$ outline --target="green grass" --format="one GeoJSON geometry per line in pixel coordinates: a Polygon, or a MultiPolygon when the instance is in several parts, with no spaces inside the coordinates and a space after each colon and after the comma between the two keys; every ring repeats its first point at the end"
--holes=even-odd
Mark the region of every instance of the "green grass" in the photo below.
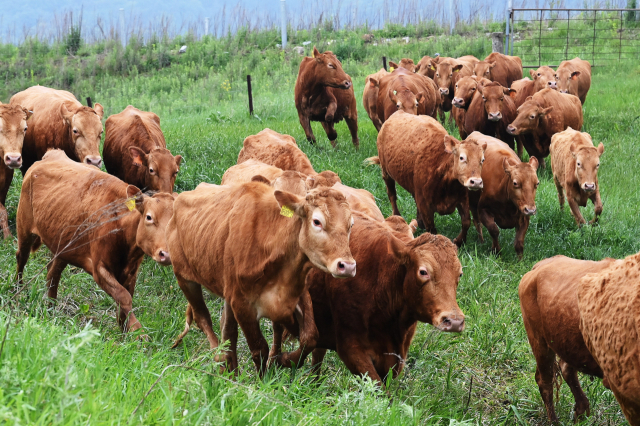
{"type": "MultiPolygon", "coordinates": [[[[114,303],[85,273],[71,268],[64,272],[57,304],[45,301],[45,266],[51,254],[43,248],[29,261],[24,276],[32,282],[21,291],[14,282],[16,240],[10,239],[0,243],[0,338],[10,324],[0,363],[0,421],[10,424],[295,424],[546,425],[546,416],[534,378],[535,365],[522,323],[517,291],[520,278],[536,261],[559,253],[582,259],[620,258],[640,250],[636,142],[640,129],[640,106],[636,95],[640,90],[640,68],[636,64],[596,69],[585,107],[585,129],[606,146],[599,175],[604,208],[599,226],[577,228],[568,210],[560,211],[549,167],[539,172],[541,183],[537,197],[538,214],[533,218],[525,243],[524,260],[518,261],[513,249],[514,230],[501,231],[502,256],[489,256],[490,241],[480,245],[474,229],[459,254],[465,273],[458,291],[458,303],[467,316],[467,328],[461,335],[443,334],[421,323],[410,350],[404,375],[389,383],[389,397],[368,380],[352,376],[333,352],[326,357],[321,381],[314,383],[308,375],[308,363],[298,371],[273,370],[261,381],[256,375],[245,340],[239,339],[239,377],[219,375],[204,335],[194,328],[177,349],[168,349],[184,325],[185,300],[171,272],[147,259],[141,269],[134,299],[135,311],[151,340],[143,343],[117,329],[114,303]]],[[[347,185],[371,190],[385,216],[392,213],[378,168],[362,166],[363,159],[376,154],[376,131],[359,103],[365,75],[378,69],[381,54],[395,59],[407,52],[415,59],[438,48],[442,54],[486,54],[483,40],[456,37],[406,45],[368,46],[362,59],[344,58],[345,69],[352,75],[358,100],[361,149],[355,153],[345,123],[337,125],[339,150],[332,149],[318,122],[312,125],[319,142],[315,147],[306,142],[293,103],[293,87],[299,58],[267,49],[256,66],[255,99],[256,117],[248,117],[246,98],[238,77],[254,53],[231,58],[227,66],[236,79],[224,86],[217,68],[196,76],[186,75],[199,67],[181,63],[146,74],[104,77],[92,87],[94,100],[105,103],[107,114],[116,113],[129,104],[159,112],[169,148],[185,158],[176,184],[178,191],[190,190],[202,181],[218,183],[225,169],[234,164],[245,137],[268,127],[294,136],[317,170],[334,169],[347,185]]],[[[614,396],[597,381],[580,378],[591,404],[592,417],[582,425],[626,424],[614,396]]],[[[573,397],[563,384],[556,409],[563,425],[572,425],[573,397]]],[[[458,215],[435,218],[440,233],[453,238],[461,228],[458,215]]],[[[21,178],[16,176],[7,201],[11,224],[14,228],[21,178]]],[[[409,194],[399,189],[399,206],[407,221],[415,216],[415,207],[409,194]]],[[[217,328],[221,301],[211,296],[208,301],[217,328]]],[[[591,204],[583,211],[589,220],[594,213],[591,204]]],[[[270,324],[263,322],[265,335],[270,339],[270,324]]]]}

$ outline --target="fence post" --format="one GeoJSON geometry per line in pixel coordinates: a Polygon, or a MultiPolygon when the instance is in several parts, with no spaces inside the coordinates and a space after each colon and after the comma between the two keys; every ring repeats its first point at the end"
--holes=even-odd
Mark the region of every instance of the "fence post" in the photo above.
{"type": "Polygon", "coordinates": [[[510,24],[512,4],[512,0],[509,0],[508,4],[506,20],[506,33],[505,31],[506,39],[506,46],[505,44],[506,49],[504,50],[504,54],[508,55],[509,53],[510,41],[510,30],[510,24]]]}
{"type": "Polygon", "coordinates": [[[501,53],[505,51],[504,48],[504,34],[500,32],[493,32],[492,34],[491,32],[492,48],[492,52],[497,52],[501,53]]]}
{"type": "Polygon", "coordinates": [[[383,56],[382,59],[383,64],[383,68],[384,68],[386,72],[387,70],[387,60],[386,56],[383,56]]]}
{"type": "Polygon", "coordinates": [[[205,24],[204,35],[207,36],[208,36],[209,30],[209,17],[205,17],[205,24]]]}
{"type": "Polygon", "coordinates": [[[93,108],[93,103],[91,97],[87,97],[86,99],[87,103],[87,106],[91,108],[93,108]]]}
{"type": "Polygon", "coordinates": [[[281,0],[280,6],[281,12],[281,37],[282,41],[281,42],[283,51],[286,47],[287,43],[287,29],[286,6],[286,0],[281,0]]]}
{"type": "Polygon", "coordinates": [[[250,115],[253,116],[253,102],[252,95],[251,76],[249,75],[247,75],[247,85],[248,91],[249,109],[250,115]]]}
{"type": "Polygon", "coordinates": [[[121,41],[124,48],[126,45],[125,27],[124,14],[124,9],[120,7],[119,11],[119,15],[120,33],[121,41]]]}

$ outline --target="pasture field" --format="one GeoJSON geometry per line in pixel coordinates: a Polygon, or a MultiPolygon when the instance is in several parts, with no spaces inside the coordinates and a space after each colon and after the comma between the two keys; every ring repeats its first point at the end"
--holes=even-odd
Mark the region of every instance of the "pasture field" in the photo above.
{"type": "MultiPolygon", "coordinates": [[[[462,334],[442,334],[429,325],[419,324],[402,376],[388,382],[388,395],[367,379],[352,376],[333,352],[328,353],[319,382],[308,375],[309,362],[297,370],[270,370],[263,381],[257,377],[244,337],[239,338],[239,376],[220,375],[203,333],[194,327],[177,349],[169,348],[183,327],[186,302],[170,270],[146,259],[140,271],[133,307],[151,341],[146,342],[121,333],[116,323],[114,303],[85,272],[69,267],[63,275],[57,303],[50,304],[45,297],[45,268],[51,255],[45,247],[32,256],[25,271],[25,288],[14,282],[16,239],[0,242],[0,340],[0,393],[0,422],[7,424],[173,424],[428,425],[546,425],[546,415],[534,378],[535,364],[522,322],[517,291],[519,280],[538,260],[560,254],[582,259],[621,258],[640,250],[640,230],[637,141],[640,130],[640,65],[614,63],[594,70],[593,83],[585,105],[584,131],[590,132],[595,143],[604,142],[605,149],[599,174],[604,210],[599,224],[578,229],[568,210],[560,211],[548,158],[546,169],[539,169],[538,214],[533,217],[525,242],[524,260],[518,261],[513,249],[514,230],[501,231],[503,251],[499,257],[489,255],[490,239],[481,245],[473,228],[459,255],[465,271],[457,295],[468,325],[462,334]]],[[[299,58],[268,49],[254,65],[255,116],[250,118],[240,76],[255,53],[228,59],[229,79],[217,69],[194,76],[188,71],[199,67],[184,61],[158,71],[116,77],[104,76],[92,80],[90,96],[105,105],[105,116],[121,111],[128,104],[158,112],[170,150],[185,157],[175,188],[179,192],[193,189],[200,181],[219,183],[224,170],[235,163],[244,138],[267,127],[294,136],[317,170],[331,169],[338,173],[345,184],[371,190],[385,216],[392,213],[378,167],[362,165],[365,158],[376,155],[376,131],[360,104],[365,75],[379,70],[381,54],[397,60],[406,55],[416,60],[435,49],[446,56],[486,55],[489,43],[480,39],[464,39],[458,36],[417,44],[368,47],[365,55],[348,55],[343,60],[344,70],[352,76],[358,100],[360,151],[353,150],[345,123],[337,125],[339,149],[332,149],[319,123],[311,124],[319,142],[313,146],[306,141],[293,102],[293,90],[299,58]]],[[[591,405],[591,417],[580,425],[626,425],[616,399],[599,381],[580,376],[591,405]]],[[[565,384],[559,391],[557,412],[563,425],[572,425],[573,397],[565,384]]],[[[435,218],[440,233],[453,238],[460,229],[460,218],[456,215],[435,218]]],[[[17,173],[7,201],[13,235],[21,180],[17,173]]],[[[411,195],[399,188],[399,208],[408,221],[416,215],[411,195]]],[[[222,304],[216,297],[207,298],[216,333],[222,304]]],[[[87,83],[77,84],[86,91],[74,90],[77,96],[87,96],[87,83]]],[[[593,217],[593,206],[583,209],[587,221],[593,217]]],[[[271,325],[264,321],[263,329],[269,341],[271,325]]],[[[447,124],[449,131],[457,137],[455,125],[447,124]]],[[[31,85],[28,79],[19,83],[21,89],[31,85]]],[[[73,206],[74,194],[70,192],[68,203],[73,206]]]]}

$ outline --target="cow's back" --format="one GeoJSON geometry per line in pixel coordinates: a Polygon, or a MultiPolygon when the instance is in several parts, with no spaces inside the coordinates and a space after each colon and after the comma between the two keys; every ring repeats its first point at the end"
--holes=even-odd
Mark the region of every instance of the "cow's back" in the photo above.
{"type": "Polygon", "coordinates": [[[311,164],[307,156],[298,147],[294,138],[288,135],[278,133],[272,130],[267,128],[255,135],[251,135],[244,139],[243,146],[238,156],[237,165],[249,159],[253,159],[272,166],[277,167],[283,170],[294,170],[309,175],[315,175],[316,173],[311,164]]]}
{"type": "Polygon", "coordinates": [[[385,219],[377,205],[376,205],[374,196],[368,191],[364,189],[353,188],[345,185],[339,182],[331,186],[342,193],[346,198],[351,210],[354,211],[360,212],[377,221],[383,222],[385,219]]]}
{"type": "Polygon", "coordinates": [[[528,78],[521,78],[523,79],[516,80],[512,83],[510,88],[516,91],[516,96],[514,102],[516,109],[522,105],[525,101],[527,97],[532,96],[535,92],[535,82],[528,78]]]}
{"type": "Polygon", "coordinates": [[[533,95],[533,99],[540,105],[546,108],[547,107],[553,106],[553,110],[546,116],[547,130],[547,134],[549,137],[570,127],[576,130],[581,130],[583,123],[582,103],[578,97],[568,94],[563,94],[555,90],[547,88],[540,91],[533,95]]]}
{"type": "Polygon", "coordinates": [[[578,77],[578,90],[577,95],[583,104],[584,103],[591,84],[591,66],[589,62],[578,57],[568,61],[563,61],[557,69],[566,68],[573,72],[574,71],[578,71],[581,73],[578,77]]]}

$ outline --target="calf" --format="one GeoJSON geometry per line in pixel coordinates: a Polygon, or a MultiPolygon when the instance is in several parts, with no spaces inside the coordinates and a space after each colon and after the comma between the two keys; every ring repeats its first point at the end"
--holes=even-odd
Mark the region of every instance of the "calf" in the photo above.
{"type": "Polygon", "coordinates": [[[237,367],[237,324],[241,327],[246,337],[253,360],[261,376],[265,371],[268,354],[268,347],[260,329],[259,319],[264,317],[285,325],[292,324],[295,307],[304,290],[304,279],[310,268],[314,266],[339,277],[354,277],[357,266],[349,250],[349,236],[353,220],[344,195],[332,189],[324,188],[313,189],[303,199],[291,193],[275,190],[259,181],[230,186],[204,187],[178,195],[175,203],[174,214],[167,227],[167,240],[177,280],[189,303],[186,326],[176,342],[177,345],[188,332],[192,318],[205,333],[212,349],[218,347],[218,338],[213,332],[211,318],[202,294],[202,286],[225,300],[223,318],[221,322],[222,341],[230,341],[229,351],[221,357],[232,371],[237,367]]]}
{"type": "Polygon", "coordinates": [[[583,277],[578,287],[577,303],[580,316],[580,328],[587,348],[601,369],[606,386],[612,390],[630,426],[640,426],[640,366],[638,362],[638,349],[640,345],[640,308],[639,304],[640,254],[634,254],[622,260],[612,263],[609,268],[597,271],[583,277]]]}
{"type": "Polygon", "coordinates": [[[589,62],[577,57],[569,61],[562,61],[555,73],[555,79],[557,83],[557,89],[562,93],[567,93],[578,97],[583,105],[586,100],[586,97],[591,85],[591,66],[589,62]]]}
{"type": "Polygon", "coordinates": [[[603,374],[601,368],[588,350],[580,330],[580,315],[578,303],[578,295],[581,278],[590,273],[599,272],[610,266],[615,259],[607,259],[597,262],[572,259],[564,256],[556,256],[536,263],[532,270],[524,275],[519,286],[519,296],[524,325],[536,363],[535,378],[550,421],[557,422],[553,399],[553,389],[556,382],[556,374],[561,374],[574,395],[576,420],[584,414],[590,415],[589,401],[580,386],[577,372],[601,378],[603,374]],[[559,359],[559,367],[556,363],[556,355],[559,359]]]}
{"type": "Polygon", "coordinates": [[[557,89],[557,84],[554,75],[555,73],[553,69],[547,66],[543,66],[535,70],[530,70],[530,74],[533,80],[526,78],[514,81],[510,87],[515,90],[516,94],[515,101],[516,108],[519,108],[529,96],[531,96],[545,88],[557,89]]]}
{"type": "Polygon", "coordinates": [[[432,60],[431,67],[435,73],[434,80],[442,97],[442,109],[446,112],[451,110],[451,102],[453,98],[455,84],[463,77],[472,75],[475,64],[480,61],[476,58],[469,55],[457,59],[451,58],[439,58],[438,62],[434,65],[432,60]]]}
{"type": "Polygon", "coordinates": [[[535,195],[539,182],[536,172],[539,164],[534,156],[526,163],[522,162],[509,146],[499,140],[473,132],[469,137],[486,144],[485,161],[482,170],[483,190],[470,194],[470,207],[473,214],[474,224],[478,232],[480,240],[484,241],[482,235],[482,224],[488,229],[493,241],[491,250],[495,253],[499,253],[501,249],[499,242],[499,228],[505,229],[516,228],[515,251],[518,257],[522,259],[524,244],[524,239],[529,226],[530,216],[536,213],[535,195]]]}
{"type": "Polygon", "coordinates": [[[379,117],[377,111],[377,102],[379,91],[379,80],[389,73],[382,67],[378,72],[367,76],[365,82],[365,86],[363,92],[363,106],[378,132],[382,124],[382,122],[379,117]]]}
{"type": "Polygon", "coordinates": [[[478,62],[474,65],[473,74],[477,76],[486,78],[490,80],[498,83],[504,87],[509,88],[513,82],[522,78],[523,74],[522,62],[520,58],[516,56],[510,56],[502,54],[498,52],[493,52],[482,61],[478,62]]]}
{"type": "Polygon", "coordinates": [[[597,174],[600,163],[600,158],[604,151],[604,147],[602,143],[595,147],[589,134],[576,131],[569,127],[567,130],[556,134],[552,137],[550,146],[551,166],[561,208],[564,208],[564,192],[566,195],[571,212],[579,226],[586,222],[580,211],[579,206],[585,207],[589,198],[594,205],[594,219],[589,223],[594,224],[602,212],[603,207],[600,195],[597,174]]]}
{"type": "Polygon", "coordinates": [[[308,140],[315,144],[316,140],[309,122],[313,121],[320,121],[332,145],[336,146],[337,134],[333,126],[344,119],[349,127],[353,144],[356,149],[360,146],[357,134],[357,110],[355,97],[351,79],[343,70],[340,62],[332,52],[328,51],[321,54],[314,46],[313,57],[305,57],[301,62],[295,86],[295,103],[301,124],[308,140]]]}
{"type": "Polygon", "coordinates": [[[14,170],[20,168],[22,164],[22,152],[24,137],[27,131],[27,121],[32,113],[19,105],[5,104],[0,104],[0,156],[3,161],[0,173],[0,225],[5,239],[11,236],[8,221],[8,214],[5,206],[7,194],[10,188],[13,178],[14,170]]]}
{"type": "Polygon", "coordinates": [[[469,189],[476,190],[482,189],[483,185],[481,174],[486,144],[469,138],[461,142],[448,135],[444,127],[431,117],[418,116],[397,112],[385,124],[377,138],[378,156],[367,160],[372,164],[379,164],[393,210],[393,215],[401,215],[397,206],[396,181],[412,195],[416,203],[418,224],[428,232],[437,233],[434,220],[434,214],[449,215],[457,209],[463,222],[461,232],[453,241],[459,246],[465,242],[468,229],[471,222],[469,210],[469,189]]]}
{"type": "Polygon", "coordinates": [[[518,114],[516,118],[507,128],[508,133],[515,136],[522,135],[523,144],[530,156],[535,156],[544,168],[544,158],[549,155],[549,149],[552,135],[565,130],[569,127],[578,130],[582,129],[583,119],[582,106],[579,99],[573,95],[563,94],[555,90],[547,88],[536,93],[517,109],[518,114]]]}
{"type": "Polygon", "coordinates": [[[118,322],[124,331],[134,331],[141,327],[132,310],[132,300],[138,271],[145,253],[162,265],[171,265],[171,259],[165,240],[165,228],[173,212],[173,196],[165,193],[156,194],[152,197],[141,194],[139,189],[93,167],[72,161],[61,150],[54,150],[47,153],[42,160],[34,164],[25,175],[17,215],[18,250],[16,254],[18,279],[22,282],[22,275],[30,253],[43,243],[53,252],[53,259],[48,266],[47,281],[49,298],[56,298],[61,275],[66,266],[70,264],[91,274],[98,285],[113,298],[118,306],[118,322]]]}
{"type": "Polygon", "coordinates": [[[99,146],[103,129],[101,121],[103,114],[103,107],[97,102],[93,108],[83,106],[71,93],[61,90],[56,90],[41,86],[34,86],[14,95],[10,101],[11,105],[19,105],[35,113],[25,133],[22,154],[23,159],[21,170],[24,175],[34,162],[40,160],[48,150],[53,148],[64,150],[68,157],[74,160],[98,167],[103,163],[99,150],[99,146]]]}
{"type": "Polygon", "coordinates": [[[404,228],[401,232],[392,231],[378,222],[356,214],[350,241],[351,250],[359,266],[358,276],[346,281],[336,279],[315,267],[306,277],[311,303],[302,304],[304,321],[294,325],[292,334],[304,336],[299,350],[289,354],[280,354],[278,344],[281,338],[274,334],[275,346],[272,353],[280,364],[296,365],[303,362],[306,355],[313,349],[313,365],[318,371],[328,349],[334,350],[353,374],[368,376],[382,386],[389,371],[395,377],[402,371],[418,322],[429,323],[441,332],[463,332],[465,318],[456,301],[457,286],[462,275],[462,268],[457,256],[457,247],[445,237],[426,233],[413,240],[406,222],[402,221],[404,228]]]}
{"type": "Polygon", "coordinates": [[[144,112],[130,105],[121,112],[110,116],[105,123],[106,134],[103,150],[104,163],[108,172],[113,175],[128,183],[144,189],[161,192],[172,193],[182,158],[180,155],[173,156],[166,146],[165,138],[160,128],[160,118],[152,112],[144,112]]]}

